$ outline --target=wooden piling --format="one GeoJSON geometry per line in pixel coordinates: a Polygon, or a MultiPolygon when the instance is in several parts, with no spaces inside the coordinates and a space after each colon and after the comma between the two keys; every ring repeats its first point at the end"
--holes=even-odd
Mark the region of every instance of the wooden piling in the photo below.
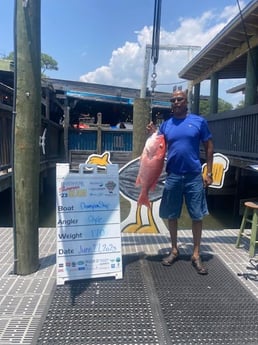
{"type": "Polygon", "coordinates": [[[147,124],[151,121],[150,106],[150,100],[146,98],[136,98],[134,102],[133,117],[133,158],[136,158],[141,155],[147,138],[148,137],[148,133],[146,129],[147,124]]]}
{"type": "Polygon", "coordinates": [[[15,64],[16,72],[16,117],[15,121],[13,170],[14,174],[14,223],[15,241],[14,245],[15,249],[14,270],[16,274],[24,275],[29,274],[37,270],[39,266],[38,219],[39,221],[39,175],[40,153],[39,140],[41,124],[41,61],[40,38],[40,0],[26,2],[18,0],[15,14],[16,28],[15,64]]]}

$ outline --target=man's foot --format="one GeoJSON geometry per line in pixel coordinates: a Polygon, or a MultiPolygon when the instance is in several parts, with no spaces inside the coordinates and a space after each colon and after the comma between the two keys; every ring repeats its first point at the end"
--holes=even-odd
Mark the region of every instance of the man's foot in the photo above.
{"type": "Polygon", "coordinates": [[[171,266],[174,262],[178,260],[179,256],[179,252],[175,253],[172,252],[168,255],[170,256],[168,256],[162,260],[162,265],[167,266],[171,266]]]}
{"type": "Polygon", "coordinates": [[[195,268],[198,274],[205,275],[209,274],[207,269],[203,264],[200,257],[194,258],[196,257],[192,257],[192,264],[195,268]]]}

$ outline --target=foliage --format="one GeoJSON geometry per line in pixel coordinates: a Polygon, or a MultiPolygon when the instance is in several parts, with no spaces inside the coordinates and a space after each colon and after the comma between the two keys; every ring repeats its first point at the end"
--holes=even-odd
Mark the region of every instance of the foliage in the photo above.
{"type": "Polygon", "coordinates": [[[43,53],[41,53],[41,65],[42,73],[43,75],[46,70],[58,70],[58,65],[57,61],[47,54],[43,53]]]}
{"type": "Polygon", "coordinates": [[[242,100],[240,101],[239,102],[236,106],[236,109],[244,108],[245,104],[246,103],[242,100]]]}
{"type": "MultiPolygon", "coordinates": [[[[46,75],[44,74],[46,70],[58,70],[58,65],[57,61],[50,56],[50,55],[43,53],[41,53],[41,72],[43,77],[46,75]]],[[[5,56],[4,59],[6,59],[14,61],[14,52],[10,52],[9,55],[5,56]]]]}
{"type": "MultiPolygon", "coordinates": [[[[218,103],[218,113],[220,113],[226,111],[233,110],[233,106],[231,103],[227,102],[224,100],[219,98],[218,103]]],[[[202,100],[201,98],[200,103],[200,114],[205,116],[209,116],[210,114],[210,108],[209,101],[208,99],[202,100]]]]}
{"type": "Polygon", "coordinates": [[[14,61],[14,52],[10,52],[9,55],[3,57],[3,59],[14,61]]]}

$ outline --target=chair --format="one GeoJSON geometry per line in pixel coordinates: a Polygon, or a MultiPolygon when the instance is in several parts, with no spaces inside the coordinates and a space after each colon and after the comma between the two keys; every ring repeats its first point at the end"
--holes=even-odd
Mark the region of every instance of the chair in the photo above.
{"type": "Polygon", "coordinates": [[[244,203],[245,208],[243,216],[236,244],[236,247],[239,247],[241,238],[244,237],[248,238],[250,242],[249,250],[249,254],[252,258],[255,254],[255,247],[258,242],[258,202],[254,202],[248,201],[244,203]],[[251,232],[246,232],[246,223],[250,223],[251,225],[251,232]]]}

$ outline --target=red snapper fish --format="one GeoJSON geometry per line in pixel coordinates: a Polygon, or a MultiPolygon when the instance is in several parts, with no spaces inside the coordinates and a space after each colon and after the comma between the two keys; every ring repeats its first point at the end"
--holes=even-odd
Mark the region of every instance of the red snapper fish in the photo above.
{"type": "Polygon", "coordinates": [[[145,146],[141,155],[140,162],[140,166],[138,174],[136,181],[136,186],[141,186],[141,190],[138,199],[138,205],[144,205],[150,209],[150,203],[148,195],[149,191],[153,191],[154,190],[163,169],[166,151],[166,146],[165,142],[164,135],[155,132],[146,140],[145,146]]]}

